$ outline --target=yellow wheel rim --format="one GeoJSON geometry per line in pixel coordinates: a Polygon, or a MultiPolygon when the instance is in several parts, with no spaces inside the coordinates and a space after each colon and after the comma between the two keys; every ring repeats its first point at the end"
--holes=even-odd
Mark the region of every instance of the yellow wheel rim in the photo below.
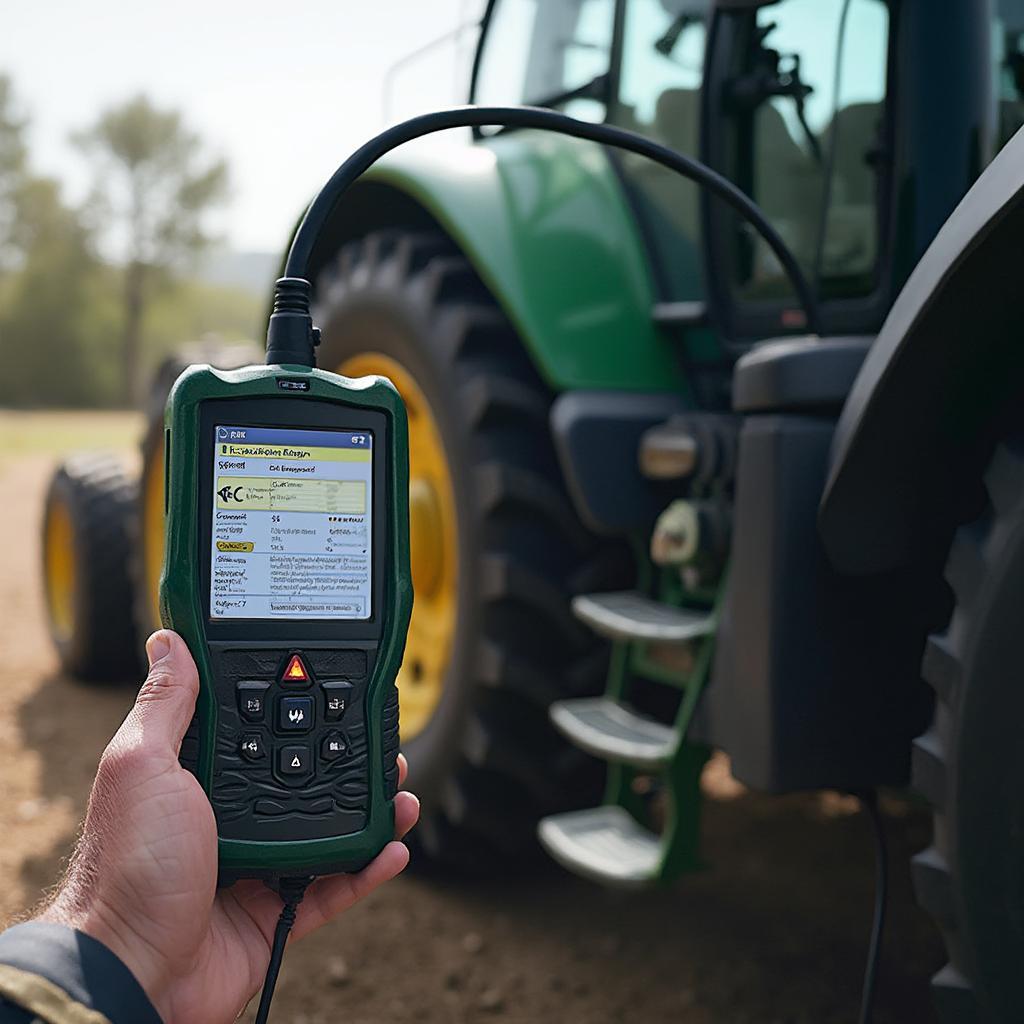
{"type": "Polygon", "coordinates": [[[152,630],[160,627],[159,597],[158,591],[164,553],[164,449],[163,432],[155,445],[143,470],[142,495],[143,551],[143,577],[150,618],[149,626],[152,630]]]}
{"type": "Polygon", "coordinates": [[[403,739],[409,740],[421,732],[434,714],[442,696],[455,632],[457,601],[457,542],[455,501],[449,465],[436,419],[419,385],[405,367],[390,356],[370,351],[345,360],[337,370],[347,376],[384,375],[392,381],[406,404],[409,422],[410,489],[409,494],[411,565],[415,598],[404,660],[398,678],[403,739]]]}
{"type": "Polygon", "coordinates": [[[71,514],[66,504],[57,498],[50,506],[46,523],[44,557],[47,601],[50,620],[59,641],[66,642],[72,636],[75,622],[75,590],[78,571],[71,514]]]}

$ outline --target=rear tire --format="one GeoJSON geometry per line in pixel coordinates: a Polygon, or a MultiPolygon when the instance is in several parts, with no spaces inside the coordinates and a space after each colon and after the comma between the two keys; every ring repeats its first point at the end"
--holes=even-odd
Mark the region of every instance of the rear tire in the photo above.
{"type": "MultiPolygon", "coordinates": [[[[457,579],[453,635],[438,702],[418,734],[402,740],[410,763],[409,787],[422,799],[421,823],[412,837],[418,851],[431,861],[481,872],[535,849],[535,827],[539,816],[598,796],[599,771],[557,737],[547,718],[547,708],[556,698],[599,692],[606,672],[606,649],[573,619],[568,606],[571,594],[616,583],[625,561],[617,547],[598,544],[577,519],[565,493],[546,419],[552,396],[537,375],[511,325],[465,259],[443,235],[375,234],[346,246],[317,282],[317,321],[322,333],[319,364],[332,371],[370,352],[383,364],[398,364],[424,398],[441,440],[453,494],[457,579]]],[[[412,662],[408,647],[399,690],[409,699],[412,662]]],[[[413,564],[416,587],[418,527],[413,515],[413,564]]],[[[410,645],[417,627],[415,603],[410,645]]],[[[419,429],[411,410],[411,432],[419,429]]]]}
{"type": "Polygon", "coordinates": [[[1024,602],[1024,436],[997,449],[984,478],[990,504],[981,517],[958,530],[947,562],[946,577],[955,594],[956,607],[947,631],[929,638],[921,672],[937,693],[933,727],[914,743],[914,783],[934,807],[934,844],[914,859],[913,874],[919,902],[934,916],[945,937],[950,963],[932,979],[936,1003],[945,1024],[1010,1024],[1021,1020],[1024,995],[1021,990],[1021,966],[1024,962],[1024,602]]]}
{"type": "Polygon", "coordinates": [[[138,642],[132,614],[132,588],[128,570],[129,522],[136,504],[137,482],[127,476],[119,460],[108,455],[77,455],[59,466],[52,479],[46,496],[43,526],[43,556],[49,627],[64,670],[81,680],[92,682],[136,678],[141,668],[138,642]]]}

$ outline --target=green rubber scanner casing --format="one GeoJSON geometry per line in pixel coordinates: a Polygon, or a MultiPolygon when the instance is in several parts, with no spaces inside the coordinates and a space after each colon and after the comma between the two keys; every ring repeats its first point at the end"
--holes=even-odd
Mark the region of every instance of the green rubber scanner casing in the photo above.
{"type": "Polygon", "coordinates": [[[221,885],[245,877],[269,879],[357,870],[369,862],[394,836],[394,798],[397,787],[398,701],[396,679],[402,660],[413,599],[409,554],[408,499],[408,438],[405,406],[393,385],[384,377],[349,378],[304,366],[274,365],[221,370],[202,365],[190,367],[178,378],[168,398],[165,417],[165,553],[159,593],[162,623],[182,635],[197,664],[200,685],[195,717],[183,744],[182,761],[194,774],[212,802],[217,819],[221,885]],[[305,638],[295,643],[280,639],[261,644],[224,638],[223,626],[211,626],[204,568],[211,552],[203,542],[212,510],[202,499],[204,474],[212,477],[212,464],[204,464],[203,426],[212,407],[238,424],[246,423],[246,408],[272,409],[276,427],[347,428],[346,418],[373,413],[383,416],[384,438],[374,435],[374,461],[383,459],[383,473],[373,470],[384,491],[375,493],[374,507],[383,506],[384,516],[375,515],[371,562],[374,593],[381,596],[371,607],[376,636],[373,662],[360,686],[359,720],[361,760],[365,765],[365,793],[361,794],[363,828],[302,839],[287,836],[287,824],[276,826],[274,841],[238,837],[244,809],[234,808],[231,826],[217,808],[229,714],[215,662],[219,650],[232,647],[278,649],[340,646],[330,637],[331,626],[305,619],[298,628],[305,638]],[[318,641],[314,632],[322,626],[325,636],[318,641]],[[222,630],[216,642],[210,635],[222,630]]]}

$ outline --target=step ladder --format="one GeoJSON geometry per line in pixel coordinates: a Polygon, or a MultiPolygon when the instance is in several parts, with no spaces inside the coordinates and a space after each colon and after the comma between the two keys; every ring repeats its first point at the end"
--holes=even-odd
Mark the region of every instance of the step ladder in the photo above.
{"type": "Polygon", "coordinates": [[[710,750],[685,738],[709,670],[717,617],[715,609],[676,608],[633,591],[575,597],[572,606],[575,616],[615,644],[605,696],[557,701],[549,708],[553,725],[577,747],[610,763],[604,805],[545,817],[538,826],[539,842],[558,863],[579,875],[604,884],[630,888],[668,882],[701,866],[698,849],[701,773],[710,750]],[[630,680],[637,675],[683,689],[673,725],[663,724],[635,711],[628,702],[630,680]],[[665,799],[664,819],[660,832],[652,829],[644,799],[635,792],[634,779],[645,774],[659,778],[665,799]],[[688,648],[687,671],[661,672],[644,657],[658,647],[688,648]]]}

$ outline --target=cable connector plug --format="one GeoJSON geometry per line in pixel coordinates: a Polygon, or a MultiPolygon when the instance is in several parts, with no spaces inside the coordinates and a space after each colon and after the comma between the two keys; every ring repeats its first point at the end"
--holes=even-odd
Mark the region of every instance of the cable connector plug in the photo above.
{"type": "Polygon", "coordinates": [[[311,286],[309,281],[296,277],[284,277],[277,280],[275,284],[273,311],[268,323],[267,336],[266,361],[267,365],[286,364],[316,367],[315,350],[320,341],[320,331],[313,326],[311,314],[311,286]]]}

